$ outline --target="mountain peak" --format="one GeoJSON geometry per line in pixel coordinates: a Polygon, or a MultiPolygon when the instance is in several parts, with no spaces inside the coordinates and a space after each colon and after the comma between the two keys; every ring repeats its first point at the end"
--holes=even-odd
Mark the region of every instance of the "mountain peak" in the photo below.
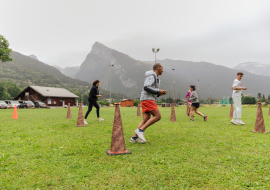
{"type": "Polygon", "coordinates": [[[36,56],[32,54],[28,56],[34,59],[39,61],[37,57],[38,56],[36,56]]]}
{"type": "Polygon", "coordinates": [[[259,75],[270,76],[268,70],[269,72],[270,66],[270,64],[268,63],[252,62],[244,62],[246,63],[241,63],[234,67],[233,69],[238,70],[247,71],[254,74],[259,75]]]}
{"type": "Polygon", "coordinates": [[[109,52],[113,49],[111,49],[103,44],[99,42],[95,42],[92,47],[92,49],[90,53],[99,54],[105,52],[109,52]]]}
{"type": "Polygon", "coordinates": [[[249,66],[256,67],[262,67],[270,65],[268,64],[270,63],[266,63],[252,62],[243,62],[245,63],[241,63],[235,66],[234,69],[237,69],[247,67],[251,67],[249,66]]]}
{"type": "Polygon", "coordinates": [[[106,48],[111,49],[109,48],[103,44],[99,42],[96,41],[93,45],[92,47],[99,47],[106,48]]]}

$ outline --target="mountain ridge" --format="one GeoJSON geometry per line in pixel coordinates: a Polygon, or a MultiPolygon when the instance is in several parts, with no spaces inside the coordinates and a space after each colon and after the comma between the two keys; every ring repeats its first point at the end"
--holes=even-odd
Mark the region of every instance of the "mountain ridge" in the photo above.
{"type": "Polygon", "coordinates": [[[261,75],[268,76],[270,77],[270,73],[268,72],[270,69],[270,63],[266,63],[252,62],[243,62],[245,63],[241,63],[235,66],[233,69],[238,70],[246,71],[257,75],[261,75]]]}
{"type": "Polygon", "coordinates": [[[74,66],[62,68],[56,65],[53,65],[53,67],[57,68],[61,73],[65,75],[74,79],[76,79],[76,77],[75,77],[79,70],[80,66],[74,66]]]}
{"type": "MultiPolygon", "coordinates": [[[[82,64],[79,71],[75,77],[85,81],[93,81],[97,79],[101,80],[101,87],[108,90],[110,82],[112,83],[112,91],[126,94],[129,97],[134,98],[139,97],[143,86],[145,72],[152,69],[154,62],[137,60],[125,54],[113,49],[109,48],[98,42],[93,44],[92,49],[82,64]],[[108,66],[113,64],[115,65],[112,69],[108,66]]],[[[209,97],[211,92],[212,98],[219,98],[231,96],[232,92],[231,87],[233,81],[236,77],[236,71],[230,68],[206,62],[198,62],[166,59],[164,60],[156,60],[164,66],[164,72],[162,76],[160,76],[161,82],[161,89],[165,89],[169,92],[165,97],[173,97],[174,88],[173,85],[173,77],[172,68],[175,68],[174,75],[176,83],[176,98],[179,98],[179,92],[181,98],[184,98],[190,84],[196,85],[199,92],[200,98],[204,99],[209,97]]],[[[264,88],[267,84],[269,77],[259,76],[250,73],[246,73],[243,79],[243,85],[247,84],[248,90],[244,92],[247,94],[257,94],[258,92],[266,94],[270,94],[270,90],[264,88]]]]}
{"type": "MultiPolygon", "coordinates": [[[[23,89],[29,85],[53,87],[65,88],[70,91],[76,92],[76,91],[82,94],[88,93],[92,86],[90,83],[76,79],[73,79],[69,77],[64,75],[56,68],[47,64],[15,51],[14,50],[11,54],[13,61],[6,63],[2,63],[0,69],[0,81],[8,81],[13,82],[22,89],[23,89]]],[[[109,92],[102,89],[100,91],[105,97],[109,97],[109,92]]],[[[118,93],[113,93],[113,97],[120,99],[121,95],[117,94],[118,93]]]]}

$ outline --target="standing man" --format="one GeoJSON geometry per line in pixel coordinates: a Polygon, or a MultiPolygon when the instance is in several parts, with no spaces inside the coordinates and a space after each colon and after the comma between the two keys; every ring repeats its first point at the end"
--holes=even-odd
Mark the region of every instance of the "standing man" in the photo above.
{"type": "Polygon", "coordinates": [[[144,134],[145,129],[148,128],[148,127],[161,119],[161,115],[157,105],[155,101],[157,97],[161,95],[165,95],[167,93],[166,90],[161,90],[159,89],[160,85],[160,81],[158,77],[160,75],[162,75],[163,71],[163,66],[159,63],[155,63],[153,66],[153,70],[147,71],[145,74],[145,78],[144,87],[142,90],[141,96],[140,98],[143,115],[143,119],[139,125],[130,141],[132,143],[145,143],[146,141],[144,134]],[[150,118],[152,114],[153,116],[154,117],[150,118]]]}
{"type": "Polygon", "coordinates": [[[245,125],[245,123],[241,120],[242,108],[242,104],[241,99],[242,91],[247,89],[246,87],[242,87],[242,83],[240,82],[244,74],[242,72],[238,72],[237,74],[237,78],[234,81],[232,86],[233,92],[232,96],[234,104],[234,108],[233,119],[232,118],[231,123],[236,124],[234,125],[240,124],[245,125]]]}

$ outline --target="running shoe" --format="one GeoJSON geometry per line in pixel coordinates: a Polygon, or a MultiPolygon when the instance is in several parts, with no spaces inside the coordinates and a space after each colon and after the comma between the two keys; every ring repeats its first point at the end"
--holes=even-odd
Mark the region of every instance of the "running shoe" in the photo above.
{"type": "Polygon", "coordinates": [[[135,141],[131,136],[130,143],[146,143],[139,138],[138,137],[135,141]]]}
{"type": "Polygon", "coordinates": [[[236,120],[237,124],[245,125],[245,123],[240,119],[238,119],[236,120]]]}
{"type": "Polygon", "coordinates": [[[204,118],[204,121],[207,121],[207,116],[202,117],[204,118]]]}
{"type": "Polygon", "coordinates": [[[84,121],[84,124],[88,124],[87,121],[84,121]]]}
{"type": "Polygon", "coordinates": [[[238,124],[236,119],[232,119],[231,122],[232,124],[237,125],[238,124]]]}
{"type": "Polygon", "coordinates": [[[105,119],[99,118],[98,122],[100,122],[104,120],[105,119]]]}
{"type": "Polygon", "coordinates": [[[135,132],[142,141],[146,142],[145,135],[144,137],[144,132],[140,132],[139,129],[136,129],[135,132]]]}
{"type": "Polygon", "coordinates": [[[190,119],[189,121],[194,121],[194,119],[190,119]]]}

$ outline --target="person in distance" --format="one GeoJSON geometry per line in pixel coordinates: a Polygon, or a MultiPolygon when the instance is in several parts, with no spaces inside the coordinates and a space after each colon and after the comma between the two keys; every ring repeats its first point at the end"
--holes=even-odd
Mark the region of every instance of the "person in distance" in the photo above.
{"type": "Polygon", "coordinates": [[[92,85],[92,87],[89,94],[88,100],[89,104],[88,106],[88,110],[85,115],[84,120],[84,124],[88,124],[86,120],[89,114],[92,110],[92,107],[95,106],[96,108],[98,121],[100,122],[104,120],[105,119],[100,118],[99,114],[99,110],[100,108],[97,102],[98,97],[102,97],[102,95],[99,95],[99,91],[98,89],[100,82],[99,84],[99,80],[95,80],[92,85]]]}

